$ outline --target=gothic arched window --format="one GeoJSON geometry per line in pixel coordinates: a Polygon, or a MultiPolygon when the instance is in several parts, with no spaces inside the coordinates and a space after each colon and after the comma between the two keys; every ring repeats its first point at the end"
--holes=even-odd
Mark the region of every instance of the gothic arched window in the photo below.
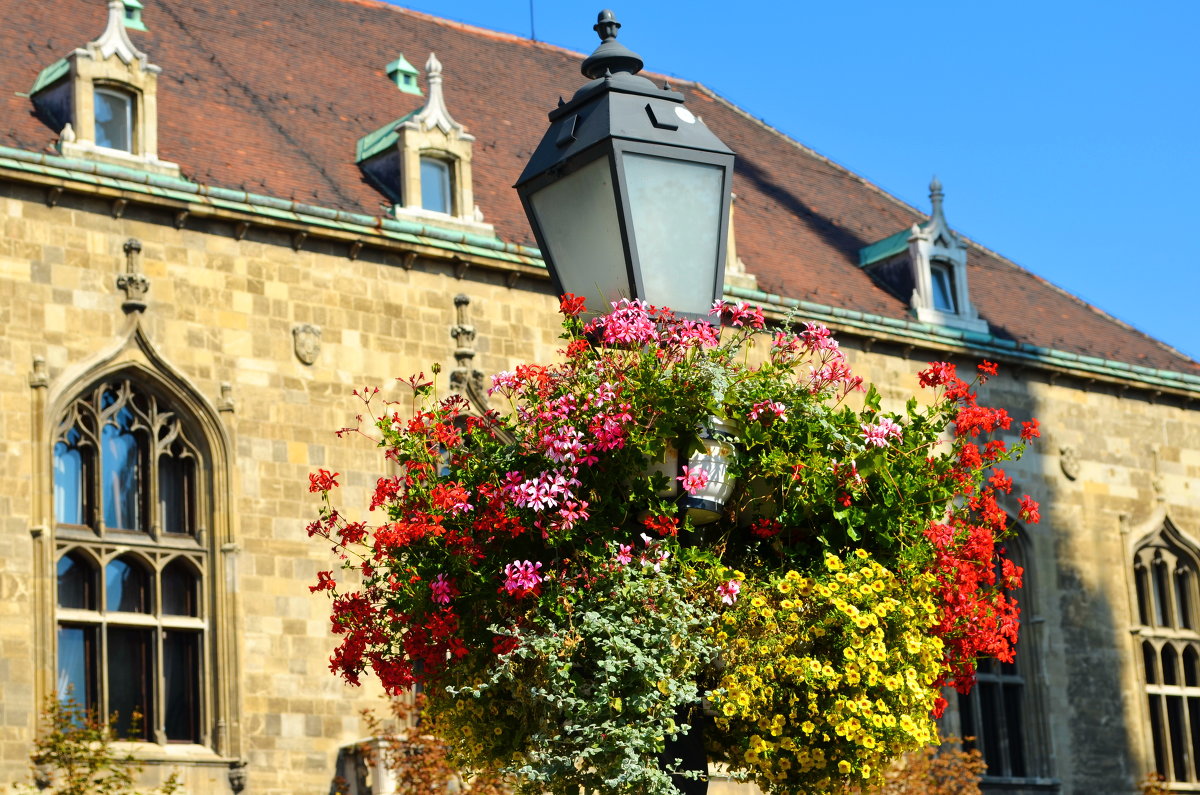
{"type": "Polygon", "coordinates": [[[960,730],[968,747],[979,748],[987,765],[982,787],[986,791],[994,789],[1004,790],[1014,783],[1050,779],[1043,712],[1035,674],[1038,664],[1032,618],[1032,574],[1029,569],[1025,543],[1020,528],[1013,528],[1014,535],[1003,542],[1005,556],[1024,569],[1023,587],[1009,593],[1018,603],[1021,612],[1019,638],[1013,662],[1003,662],[993,658],[983,658],[978,661],[976,684],[969,695],[958,695],[960,730]]]}
{"type": "Polygon", "coordinates": [[[185,413],[171,401],[127,378],[115,377],[101,382],[70,403],[58,422],[53,441],[53,480],[55,521],[57,656],[57,691],[105,716],[115,714],[118,735],[154,742],[205,743],[210,697],[212,643],[207,534],[209,457],[202,439],[185,413]]]}
{"type": "Polygon", "coordinates": [[[1143,543],[1134,554],[1134,572],[1141,665],[1156,770],[1169,782],[1200,782],[1200,636],[1196,624],[1198,599],[1197,574],[1200,570],[1198,552],[1168,525],[1143,543]]]}

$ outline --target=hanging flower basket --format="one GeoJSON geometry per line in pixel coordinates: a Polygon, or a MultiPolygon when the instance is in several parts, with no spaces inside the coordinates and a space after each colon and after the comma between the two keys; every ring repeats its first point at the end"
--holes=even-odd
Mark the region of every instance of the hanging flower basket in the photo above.
{"type": "MultiPolygon", "coordinates": [[[[358,394],[374,426],[358,429],[377,440],[401,473],[381,477],[362,517],[334,507],[337,474],[321,470],[310,479],[324,506],[308,532],[329,542],[360,585],[340,587],[333,571],[322,572],[312,590],[332,595],[333,670],[355,685],[370,670],[392,694],[421,683],[428,697],[426,717],[464,769],[505,773],[518,792],[577,791],[674,795],[673,774],[686,773],[674,749],[693,734],[703,701],[715,715],[705,734],[708,756],[771,793],[830,792],[876,782],[890,757],[934,740],[943,684],[969,688],[979,654],[1011,660],[1018,608],[1008,595],[1022,573],[999,553],[1007,519],[995,500],[1013,484],[999,467],[1039,434],[1034,419],[1015,430],[1006,411],[982,406],[951,364],[935,363],[919,374],[926,395],[892,411],[852,373],[828,329],[813,323],[768,332],[760,310],[717,302],[718,325],[676,318],[669,310],[626,301],[584,325],[581,300],[566,296],[563,358],[558,364],[526,364],[493,377],[493,411],[456,397],[437,401],[435,384],[420,375],[407,381],[411,395],[388,402],[374,389],[358,394]]],[[[1038,506],[1025,496],[1021,519],[1035,522],[1038,506]]],[[[985,361],[977,380],[995,373],[985,361]]]]}

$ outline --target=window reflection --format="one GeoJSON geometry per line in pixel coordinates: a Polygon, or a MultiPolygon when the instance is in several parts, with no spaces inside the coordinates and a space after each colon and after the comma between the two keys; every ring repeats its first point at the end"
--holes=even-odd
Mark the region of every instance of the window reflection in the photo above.
{"type": "Polygon", "coordinates": [[[148,575],[141,566],[127,559],[117,559],[110,562],[106,568],[106,588],[107,592],[106,607],[110,611],[146,613],[150,612],[148,575]]]}
{"type": "Polygon", "coordinates": [[[87,520],[84,513],[84,467],[83,452],[78,448],[82,433],[76,428],[71,428],[62,440],[54,446],[54,508],[57,521],[64,524],[84,525],[87,520]]]}
{"type": "Polygon", "coordinates": [[[94,662],[96,658],[95,651],[95,629],[91,627],[60,625],[58,632],[58,663],[56,688],[59,700],[64,703],[71,700],[86,707],[94,707],[96,702],[94,662]]]}
{"type": "Polygon", "coordinates": [[[421,202],[422,209],[444,213],[451,213],[451,182],[450,167],[447,162],[436,158],[421,157],[420,164],[421,202]]]}
{"type": "Polygon", "coordinates": [[[958,312],[954,286],[953,273],[947,264],[936,262],[931,265],[931,277],[934,307],[939,310],[950,313],[958,312]]]}
{"type": "Polygon", "coordinates": [[[140,531],[139,501],[138,494],[140,479],[140,454],[138,437],[132,430],[134,418],[132,411],[126,406],[120,409],[113,418],[111,423],[104,426],[101,435],[102,459],[101,463],[104,522],[108,527],[140,531]]]}
{"type": "Polygon", "coordinates": [[[57,594],[59,607],[91,610],[96,609],[95,601],[94,568],[78,554],[73,553],[64,556],[58,561],[57,572],[58,581],[57,594]]]}
{"type": "Polygon", "coordinates": [[[110,89],[97,89],[94,93],[95,125],[95,139],[97,145],[118,150],[131,151],[133,108],[133,97],[127,93],[110,89]]]}

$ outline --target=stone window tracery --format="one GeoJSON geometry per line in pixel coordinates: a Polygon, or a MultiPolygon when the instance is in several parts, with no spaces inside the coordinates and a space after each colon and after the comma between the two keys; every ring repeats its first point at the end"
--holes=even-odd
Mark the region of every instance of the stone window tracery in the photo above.
{"type": "Polygon", "coordinates": [[[101,381],[71,403],[59,419],[53,439],[53,480],[55,523],[57,670],[56,690],[61,700],[69,696],[103,715],[115,714],[118,734],[149,742],[209,744],[205,727],[212,714],[211,695],[213,638],[206,514],[210,511],[207,454],[201,438],[190,429],[187,417],[171,401],[124,376],[101,381]]]}
{"type": "Polygon", "coordinates": [[[1137,635],[1155,768],[1169,782],[1200,783],[1200,632],[1196,631],[1197,577],[1200,560],[1196,550],[1168,526],[1143,543],[1134,554],[1133,568],[1137,607],[1137,635]]]}

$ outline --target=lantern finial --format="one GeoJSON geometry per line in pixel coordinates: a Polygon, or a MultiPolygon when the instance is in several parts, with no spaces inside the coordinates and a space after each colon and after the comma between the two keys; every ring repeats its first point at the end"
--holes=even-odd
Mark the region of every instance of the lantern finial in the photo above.
{"type": "Polygon", "coordinates": [[[598,14],[597,23],[593,27],[602,40],[597,49],[581,64],[581,72],[590,79],[594,79],[621,72],[635,74],[643,68],[643,62],[641,58],[616,40],[617,31],[621,26],[611,10],[605,9],[598,14]]]}

